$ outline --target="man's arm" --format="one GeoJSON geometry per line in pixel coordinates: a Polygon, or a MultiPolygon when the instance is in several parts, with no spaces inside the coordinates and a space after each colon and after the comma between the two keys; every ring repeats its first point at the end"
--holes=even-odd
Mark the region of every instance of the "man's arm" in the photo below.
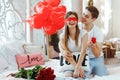
{"type": "Polygon", "coordinates": [[[93,43],[90,41],[89,43],[90,45],[89,46],[91,49],[95,57],[97,58],[101,55],[102,49],[102,43],[97,43],[99,42],[93,43]]]}

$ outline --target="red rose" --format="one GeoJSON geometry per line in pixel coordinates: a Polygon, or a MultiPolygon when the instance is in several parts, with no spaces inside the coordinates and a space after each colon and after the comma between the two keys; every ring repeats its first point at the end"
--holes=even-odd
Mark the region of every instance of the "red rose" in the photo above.
{"type": "Polygon", "coordinates": [[[37,76],[36,79],[37,80],[55,80],[53,79],[57,76],[54,74],[54,70],[49,67],[47,68],[46,68],[42,70],[39,71],[37,76]]]}
{"type": "Polygon", "coordinates": [[[96,38],[94,37],[92,37],[91,40],[93,43],[96,43],[96,38]]]}

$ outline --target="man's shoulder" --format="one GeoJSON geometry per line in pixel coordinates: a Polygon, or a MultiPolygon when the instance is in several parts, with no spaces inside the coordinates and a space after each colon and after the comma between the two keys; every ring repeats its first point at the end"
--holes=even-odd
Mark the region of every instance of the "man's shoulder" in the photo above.
{"type": "Polygon", "coordinates": [[[80,22],[78,22],[79,29],[82,29],[83,28],[83,24],[80,22]]]}
{"type": "Polygon", "coordinates": [[[94,30],[97,31],[101,31],[100,27],[96,25],[94,25],[94,30]]]}
{"type": "Polygon", "coordinates": [[[99,26],[94,26],[93,34],[94,32],[95,34],[93,35],[96,35],[96,37],[101,37],[102,38],[104,36],[102,31],[99,26]],[[100,36],[98,36],[98,35],[99,35],[100,36]]]}
{"type": "Polygon", "coordinates": [[[78,25],[81,26],[82,24],[82,22],[78,22],[78,25]]]}

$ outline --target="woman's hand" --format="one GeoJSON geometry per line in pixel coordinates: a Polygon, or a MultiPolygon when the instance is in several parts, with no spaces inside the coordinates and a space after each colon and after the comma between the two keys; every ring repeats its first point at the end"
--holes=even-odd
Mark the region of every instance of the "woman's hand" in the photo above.
{"type": "Polygon", "coordinates": [[[81,66],[75,66],[75,69],[73,75],[74,78],[80,77],[83,78],[85,77],[85,73],[81,66]]]}
{"type": "Polygon", "coordinates": [[[67,51],[63,53],[63,56],[69,63],[73,57],[71,53],[68,51],[67,51]]]}

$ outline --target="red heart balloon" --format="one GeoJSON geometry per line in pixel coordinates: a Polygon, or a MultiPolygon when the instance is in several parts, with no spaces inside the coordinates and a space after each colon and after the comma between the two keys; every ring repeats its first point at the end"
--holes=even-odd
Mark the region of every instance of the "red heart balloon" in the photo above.
{"type": "Polygon", "coordinates": [[[53,11],[58,12],[62,12],[66,13],[66,7],[63,5],[56,7],[53,8],[53,11]]]}
{"type": "Polygon", "coordinates": [[[54,7],[58,6],[59,5],[61,0],[43,0],[46,2],[50,5],[54,7]]]}
{"type": "Polygon", "coordinates": [[[43,16],[39,14],[35,14],[29,18],[28,21],[31,26],[32,27],[38,29],[40,29],[43,25],[43,21],[44,23],[43,18],[43,16]]]}
{"type": "Polygon", "coordinates": [[[34,10],[36,13],[40,13],[42,8],[48,5],[48,3],[46,2],[38,2],[37,5],[34,6],[34,10]]]}
{"type": "Polygon", "coordinates": [[[49,24],[51,25],[45,26],[43,27],[44,31],[46,34],[50,34],[51,35],[56,33],[56,29],[55,25],[49,24]]]}

